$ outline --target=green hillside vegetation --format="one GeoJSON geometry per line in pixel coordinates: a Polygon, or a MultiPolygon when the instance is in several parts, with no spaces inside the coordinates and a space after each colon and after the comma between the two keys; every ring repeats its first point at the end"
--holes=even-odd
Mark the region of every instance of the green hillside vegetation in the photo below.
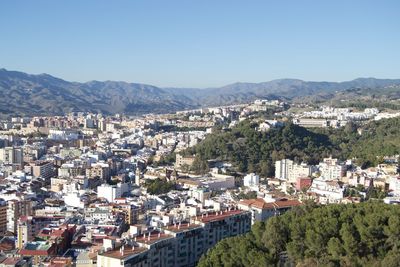
{"type": "Polygon", "coordinates": [[[256,223],[248,234],[223,240],[201,257],[198,267],[239,266],[377,266],[399,266],[400,256],[400,207],[381,203],[366,202],[361,204],[337,205],[332,205],[315,207],[307,206],[297,208],[278,217],[273,217],[266,222],[256,223]]]}
{"type": "Polygon", "coordinates": [[[352,123],[350,123],[341,129],[315,129],[314,131],[324,135],[328,136],[333,145],[339,153],[338,156],[343,159],[353,158],[357,158],[357,163],[364,167],[374,166],[382,162],[384,156],[391,156],[400,154],[400,118],[393,118],[391,119],[385,119],[378,121],[373,121],[363,126],[358,126],[352,123]],[[361,130],[361,135],[357,133],[357,129],[361,130]]]}
{"type": "Polygon", "coordinates": [[[382,110],[383,109],[400,110],[400,87],[397,85],[379,88],[352,88],[337,92],[323,92],[312,95],[300,97],[293,100],[296,103],[307,103],[316,107],[319,107],[323,105],[329,105],[337,107],[344,107],[362,109],[375,107],[382,110]]]}
{"type": "Polygon", "coordinates": [[[256,124],[253,124],[248,121],[244,121],[236,127],[229,131],[220,130],[210,135],[198,145],[190,149],[186,150],[186,154],[195,154],[200,160],[217,159],[226,160],[231,162],[242,172],[256,172],[265,175],[272,175],[274,171],[273,167],[274,161],[284,158],[292,158],[298,161],[304,161],[316,163],[321,156],[328,156],[333,149],[332,145],[326,135],[314,133],[306,129],[290,123],[281,128],[273,129],[266,133],[255,130],[256,124]]]}
{"type": "MultiPolygon", "coordinates": [[[[260,132],[255,129],[257,125],[247,121],[242,122],[231,130],[217,130],[196,146],[185,151],[185,155],[195,154],[199,161],[205,161],[211,159],[218,159],[232,162],[239,172],[255,172],[267,176],[274,175],[274,161],[289,158],[299,162],[303,161],[312,164],[316,164],[325,157],[332,156],[342,159],[357,158],[357,162],[364,167],[373,166],[382,161],[383,156],[391,156],[400,153],[400,118],[394,118],[369,123],[363,126],[359,126],[351,123],[340,129],[319,128],[307,129],[287,122],[284,127],[273,129],[267,132],[260,132]],[[360,127],[362,135],[357,132],[360,127]]],[[[198,172],[203,170],[194,170],[198,172]]]]}

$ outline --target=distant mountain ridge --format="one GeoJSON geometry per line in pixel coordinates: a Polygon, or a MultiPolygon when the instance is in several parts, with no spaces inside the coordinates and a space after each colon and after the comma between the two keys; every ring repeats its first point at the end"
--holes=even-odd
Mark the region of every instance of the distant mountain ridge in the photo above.
{"type": "Polygon", "coordinates": [[[160,88],[149,85],[132,83],[109,81],[102,82],[96,81],[92,81],[85,83],[69,82],[46,74],[32,75],[21,72],[11,71],[0,69],[0,113],[7,115],[59,115],[74,111],[74,112],[81,111],[100,112],[106,114],[124,113],[127,114],[156,113],[179,110],[196,107],[191,104],[191,100],[186,97],[172,94],[160,88]]]}
{"type": "Polygon", "coordinates": [[[258,98],[291,99],[318,94],[333,93],[354,88],[381,88],[400,85],[400,79],[389,79],[359,78],[351,81],[341,82],[311,82],[294,79],[282,79],[259,83],[236,83],[217,88],[198,89],[194,88],[162,88],[151,85],[116,81],[92,81],[84,83],[71,82],[46,74],[33,75],[22,72],[0,69],[0,112],[1,116],[36,115],[59,115],[74,111],[81,111],[100,112],[106,114],[124,113],[130,115],[148,113],[163,113],[174,112],[178,110],[191,109],[206,106],[213,106],[233,104],[253,101],[258,98]]]}
{"type": "Polygon", "coordinates": [[[339,82],[321,82],[305,81],[297,79],[281,79],[258,83],[246,83],[240,82],[217,88],[201,89],[190,89],[186,92],[178,88],[170,89],[175,93],[180,92],[190,98],[193,98],[198,104],[207,106],[220,105],[221,103],[232,104],[239,102],[247,102],[259,98],[263,98],[292,99],[307,96],[312,96],[318,94],[333,94],[337,91],[341,91],[356,88],[382,88],[390,86],[396,86],[400,85],[400,79],[387,79],[365,78],[359,78],[351,81],[339,82]]]}

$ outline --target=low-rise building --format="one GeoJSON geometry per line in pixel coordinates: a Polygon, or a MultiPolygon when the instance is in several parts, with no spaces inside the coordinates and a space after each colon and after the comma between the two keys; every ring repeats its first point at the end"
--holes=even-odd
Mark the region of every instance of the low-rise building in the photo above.
{"type": "Polygon", "coordinates": [[[252,215],[252,225],[257,221],[264,221],[271,217],[280,215],[292,208],[298,206],[302,204],[299,200],[289,200],[285,199],[272,202],[267,202],[263,199],[259,198],[258,199],[254,199],[242,200],[238,203],[238,207],[241,209],[250,211],[252,215]]]}

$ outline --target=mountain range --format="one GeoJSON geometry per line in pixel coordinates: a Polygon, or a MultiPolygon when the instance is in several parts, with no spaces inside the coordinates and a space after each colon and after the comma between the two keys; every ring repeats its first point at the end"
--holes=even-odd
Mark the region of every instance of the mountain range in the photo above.
{"type": "Polygon", "coordinates": [[[92,81],[84,83],[70,82],[47,74],[33,75],[22,72],[0,69],[0,113],[1,117],[28,115],[58,115],[81,111],[100,112],[104,114],[110,114],[121,113],[131,115],[149,113],[164,113],[209,106],[216,106],[248,102],[261,98],[268,98],[290,100],[303,97],[319,95],[330,95],[342,91],[358,88],[372,89],[387,88],[393,88],[400,92],[400,79],[389,79],[359,78],[351,81],[341,82],[312,82],[295,79],[282,79],[259,83],[236,83],[216,88],[199,89],[195,88],[162,88],[150,85],[117,81],[92,81]]]}

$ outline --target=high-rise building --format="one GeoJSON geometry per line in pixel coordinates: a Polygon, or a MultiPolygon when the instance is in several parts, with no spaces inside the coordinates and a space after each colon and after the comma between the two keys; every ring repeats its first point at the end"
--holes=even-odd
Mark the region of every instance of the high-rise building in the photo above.
{"type": "Polygon", "coordinates": [[[276,161],[275,164],[275,177],[279,179],[285,180],[291,183],[295,183],[298,177],[307,177],[311,175],[312,173],[312,167],[304,163],[300,164],[295,164],[292,160],[288,159],[282,159],[284,160],[276,161]]]}
{"type": "Polygon", "coordinates": [[[5,200],[0,200],[0,236],[2,236],[6,233],[7,229],[7,210],[8,206],[5,200]]]}
{"type": "Polygon", "coordinates": [[[346,169],[344,165],[339,164],[339,163],[337,159],[329,158],[324,158],[322,163],[319,164],[318,167],[320,173],[320,177],[325,180],[335,180],[339,179],[345,175],[345,173],[346,169]]]}
{"type": "MultiPolygon", "coordinates": [[[[51,178],[54,174],[54,167],[52,162],[46,161],[37,161],[29,164],[29,166],[28,166],[31,171],[31,174],[35,177],[41,177],[45,179],[47,179],[51,178]]],[[[27,166],[25,166],[25,169],[27,169],[27,166]]]]}
{"type": "Polygon", "coordinates": [[[10,200],[9,202],[8,200],[7,217],[7,230],[11,232],[16,233],[17,227],[17,223],[20,216],[30,216],[33,214],[32,207],[32,202],[28,200],[10,200]]]}
{"type": "Polygon", "coordinates": [[[259,184],[259,176],[254,173],[250,173],[245,176],[243,182],[244,182],[244,186],[251,187],[257,187],[259,184]]]}
{"type": "Polygon", "coordinates": [[[286,180],[288,180],[289,176],[289,173],[292,169],[294,164],[292,160],[288,159],[282,159],[284,160],[276,161],[275,164],[275,177],[279,179],[286,180]]]}
{"type": "Polygon", "coordinates": [[[103,132],[107,131],[106,130],[106,126],[107,124],[105,119],[103,118],[99,120],[98,123],[98,130],[102,131],[103,132]]]}
{"type": "Polygon", "coordinates": [[[250,231],[251,223],[251,215],[250,211],[232,210],[213,212],[192,218],[190,222],[184,222],[171,225],[159,230],[144,233],[132,239],[129,243],[118,248],[113,247],[107,248],[105,252],[97,254],[97,267],[114,267],[118,266],[145,267],[155,266],[176,267],[191,267],[196,265],[202,255],[219,241],[224,238],[240,235],[250,231]]]}
{"type": "Polygon", "coordinates": [[[0,162],[2,162],[8,164],[15,164],[22,165],[23,163],[23,149],[20,147],[7,147],[0,149],[0,162]]]}

